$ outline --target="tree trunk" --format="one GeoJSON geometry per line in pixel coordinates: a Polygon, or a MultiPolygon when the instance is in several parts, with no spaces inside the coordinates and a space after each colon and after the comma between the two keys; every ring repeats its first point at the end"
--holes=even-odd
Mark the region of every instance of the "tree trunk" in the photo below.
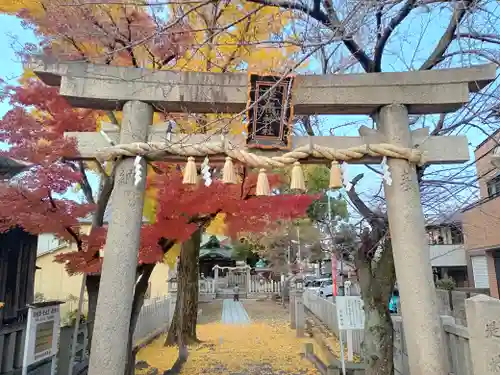
{"type": "Polygon", "coordinates": [[[99,292],[100,276],[99,274],[95,275],[88,274],[86,280],[86,286],[88,298],[88,306],[87,325],[88,339],[88,343],[87,347],[88,353],[90,353],[94,326],[98,295],[99,292]]]}
{"type": "Polygon", "coordinates": [[[199,265],[199,253],[201,241],[201,229],[197,229],[193,234],[189,240],[183,243],[178,267],[177,278],[177,294],[175,310],[172,322],[165,343],[166,346],[172,346],[178,344],[178,332],[182,332],[182,337],[180,341],[187,345],[194,342],[199,342],[196,335],[196,330],[198,310],[198,305],[199,287],[198,283],[199,265]]]}
{"type": "Polygon", "coordinates": [[[361,289],[361,295],[364,303],[365,319],[364,340],[362,346],[363,354],[367,367],[365,373],[367,375],[394,375],[393,354],[393,325],[388,306],[396,280],[391,244],[387,240],[383,245],[383,253],[378,261],[366,259],[361,253],[359,258],[356,262],[361,289]]]}
{"type": "Polygon", "coordinates": [[[140,312],[143,306],[145,297],[148,287],[150,277],[156,264],[147,264],[142,266],[142,271],[140,274],[135,286],[133,303],[132,307],[128,338],[127,347],[128,356],[127,357],[127,363],[124,375],[134,375],[135,371],[135,367],[137,350],[134,349],[133,337],[140,312]]]}

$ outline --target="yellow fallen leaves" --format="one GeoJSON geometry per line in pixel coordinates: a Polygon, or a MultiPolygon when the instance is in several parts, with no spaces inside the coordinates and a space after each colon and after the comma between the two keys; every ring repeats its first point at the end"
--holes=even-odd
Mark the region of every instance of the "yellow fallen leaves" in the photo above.
{"type": "MultiPolygon", "coordinates": [[[[212,323],[198,326],[198,337],[203,343],[189,348],[189,357],[181,373],[186,375],[205,374],[218,374],[227,375],[237,373],[246,374],[250,373],[255,374],[295,374],[314,375],[319,373],[310,362],[302,357],[303,343],[310,341],[308,339],[296,339],[295,334],[284,322],[261,322],[248,325],[227,325],[219,323],[212,323]]],[[[149,365],[158,368],[161,373],[170,368],[177,357],[177,347],[163,347],[164,339],[160,338],[143,349],[138,353],[137,360],[147,361],[149,365]]]]}

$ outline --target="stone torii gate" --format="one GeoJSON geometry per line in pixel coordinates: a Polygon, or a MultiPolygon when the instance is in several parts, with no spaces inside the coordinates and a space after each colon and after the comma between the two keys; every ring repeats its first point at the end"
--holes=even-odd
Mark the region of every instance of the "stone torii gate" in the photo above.
{"type": "Polygon", "coordinates": [[[31,67],[46,84],[60,88],[60,94],[76,107],[124,111],[120,130],[107,127],[111,138],[118,144],[141,143],[132,147],[109,148],[109,143],[97,133],[68,133],[77,137],[82,158],[99,158],[104,160],[117,156],[124,156],[118,167],[112,202],[113,215],[108,231],[89,370],[89,375],[121,375],[125,369],[127,339],[135,278],[145,186],[144,175],[139,186],[134,186],[134,156],[138,153],[153,159],[179,161],[191,156],[200,160],[209,155],[211,160],[222,160],[227,156],[254,167],[279,166],[290,164],[299,160],[309,163],[324,163],[334,160],[347,160],[351,163],[377,163],[386,155],[392,173],[393,185],[384,184],[398,284],[401,291],[401,301],[411,375],[442,375],[448,373],[446,356],[442,352],[444,343],[432,277],[415,164],[461,163],[469,159],[466,137],[430,137],[425,129],[410,133],[408,115],[453,112],[469,101],[469,93],[479,91],[495,78],[495,66],[487,65],[464,69],[452,69],[420,72],[306,76],[295,76],[292,102],[296,114],[372,114],[377,122],[377,132],[362,132],[361,137],[293,137],[290,152],[274,150],[249,153],[244,137],[228,137],[219,141],[215,135],[174,135],[166,141],[165,128],[151,127],[154,111],[205,113],[239,113],[246,109],[248,98],[248,74],[222,74],[164,71],[74,63],[54,63],[36,60],[31,67]]]}

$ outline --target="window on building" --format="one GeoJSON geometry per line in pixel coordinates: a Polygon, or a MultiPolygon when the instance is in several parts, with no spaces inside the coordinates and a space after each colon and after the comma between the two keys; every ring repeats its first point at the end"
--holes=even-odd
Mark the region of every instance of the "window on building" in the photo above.
{"type": "Polygon", "coordinates": [[[435,230],[429,230],[427,231],[428,239],[428,244],[431,245],[435,245],[437,242],[436,237],[434,231],[435,230]]]}
{"type": "Polygon", "coordinates": [[[493,178],[488,181],[487,182],[488,197],[495,197],[500,195],[500,175],[498,175],[493,178]]]}
{"type": "Polygon", "coordinates": [[[463,244],[464,241],[462,229],[461,228],[456,226],[453,226],[450,228],[451,232],[451,238],[452,244],[463,244]]]}
{"type": "Polygon", "coordinates": [[[67,241],[63,239],[59,238],[57,240],[57,247],[59,247],[67,244],[67,241]]]}

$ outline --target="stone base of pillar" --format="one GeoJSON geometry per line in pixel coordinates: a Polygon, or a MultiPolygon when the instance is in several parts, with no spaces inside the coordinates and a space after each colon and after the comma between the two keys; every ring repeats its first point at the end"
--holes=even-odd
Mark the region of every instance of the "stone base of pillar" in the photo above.
{"type": "Polygon", "coordinates": [[[301,338],[305,336],[305,313],[302,295],[302,292],[295,291],[295,321],[296,337],[301,338]]]}

